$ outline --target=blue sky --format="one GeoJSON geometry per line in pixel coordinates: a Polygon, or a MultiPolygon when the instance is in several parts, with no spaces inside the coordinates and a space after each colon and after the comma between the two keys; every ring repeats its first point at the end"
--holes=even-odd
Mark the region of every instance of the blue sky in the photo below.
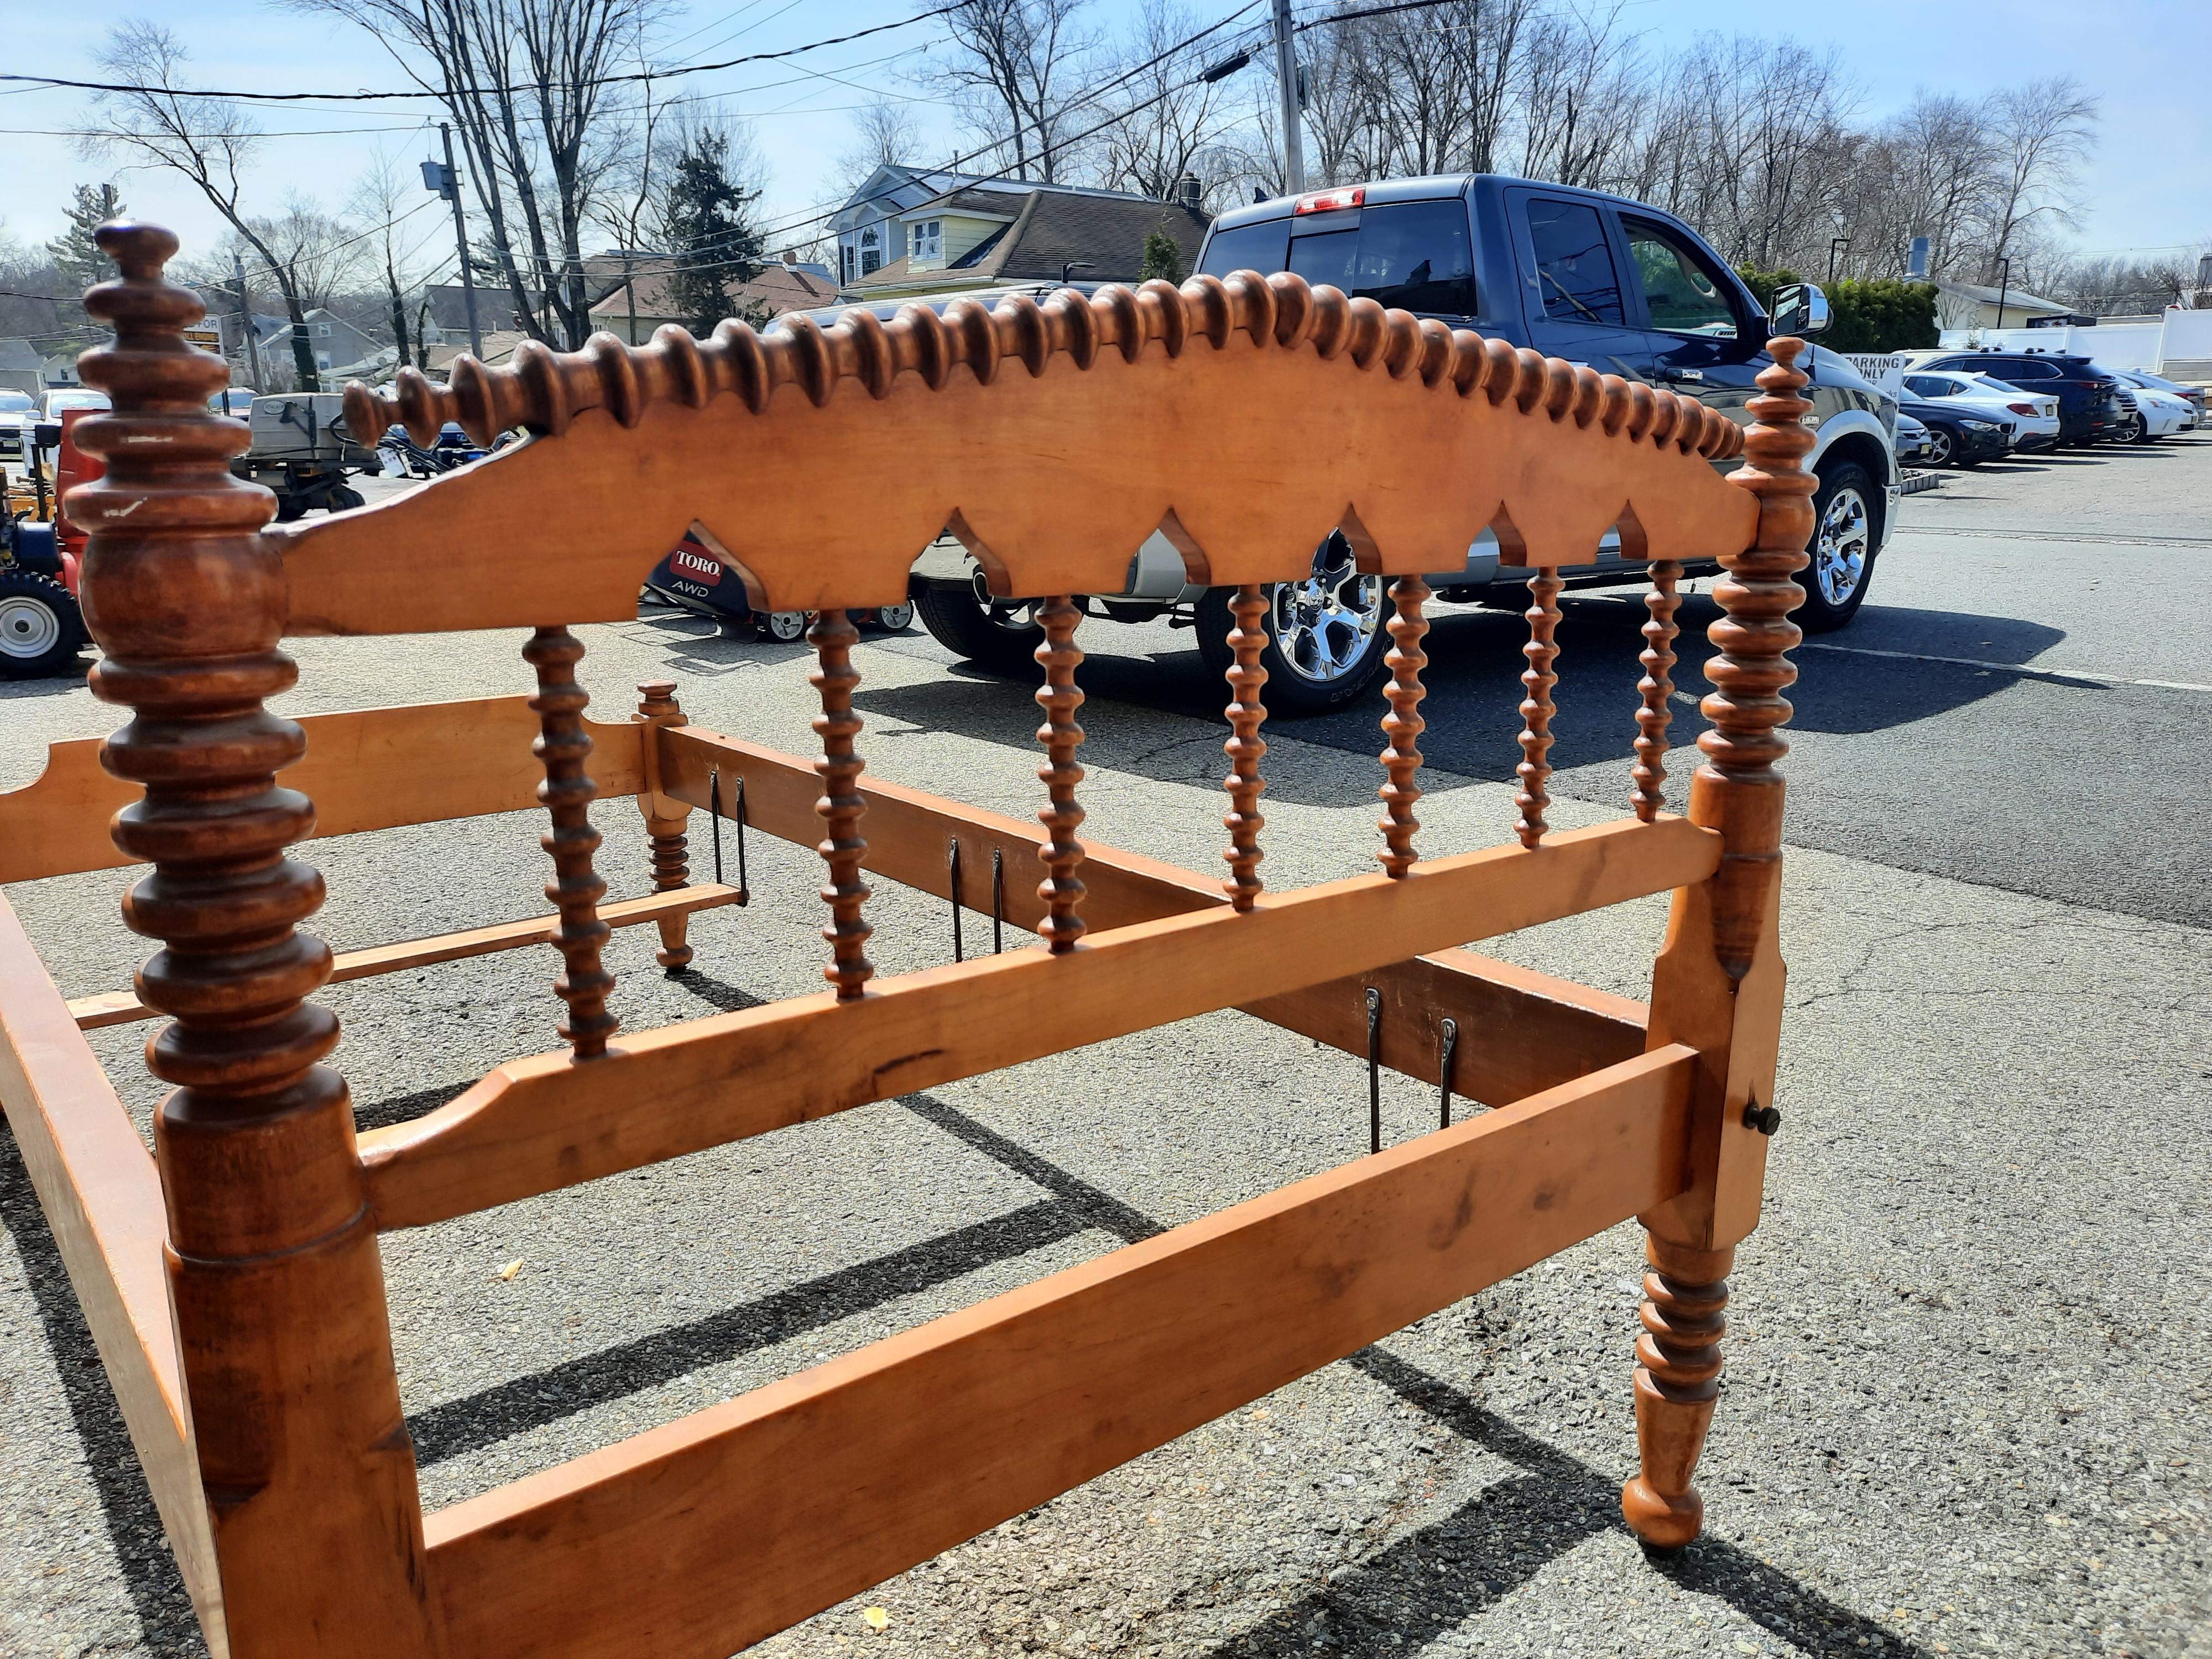
{"type": "MultiPolygon", "coordinates": [[[[2094,252],[2160,251],[2212,238],[2212,15],[2194,0],[2106,0],[2102,5],[2024,0],[1993,9],[1902,0],[1751,8],[1719,0],[1630,0],[1623,16],[1661,52],[1707,30],[1790,35],[1818,50],[1834,49],[1869,118],[1902,106],[1918,87],[1971,94],[2032,77],[2070,72],[2101,100],[2100,143],[2083,189],[2082,249],[2094,252]]],[[[349,26],[254,0],[0,1],[0,32],[10,70],[94,79],[91,58],[111,26],[133,15],[164,21],[190,43],[199,84],[271,90],[388,88],[404,82],[371,41],[349,26]]],[[[731,93],[728,107],[750,116],[772,180],[767,206],[776,217],[799,217],[818,198],[866,88],[911,99],[926,131],[950,154],[957,142],[948,113],[894,54],[924,31],[881,36],[795,60],[695,76],[686,89],[731,93]]],[[[338,205],[378,143],[406,161],[430,154],[425,104],[270,106],[262,120],[268,130],[402,128],[282,137],[264,147],[249,188],[270,207],[294,188],[338,205]]],[[[0,135],[15,159],[0,209],[10,233],[33,241],[54,234],[70,185],[110,175],[113,164],[81,161],[68,138],[40,135],[85,124],[84,94],[0,88],[0,135]]],[[[673,57],[696,61],[776,49],[911,15],[924,0],[697,0],[669,27],[673,57]]],[[[204,246],[219,230],[214,214],[179,179],[138,172],[118,177],[128,205],[204,246]]],[[[1108,31],[1127,24],[1135,0],[1093,0],[1095,23],[1108,31]]],[[[1207,21],[1237,0],[1193,6],[1207,21]]],[[[435,216],[426,210],[414,222],[428,234],[435,216]]]]}

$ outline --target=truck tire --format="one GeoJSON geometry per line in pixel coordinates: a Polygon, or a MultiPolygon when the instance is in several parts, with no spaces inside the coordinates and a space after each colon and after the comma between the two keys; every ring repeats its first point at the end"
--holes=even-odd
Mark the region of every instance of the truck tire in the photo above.
{"type": "MultiPolygon", "coordinates": [[[[1368,693],[1385,672],[1389,641],[1383,624],[1386,603],[1382,579],[1358,575],[1347,545],[1334,536],[1316,557],[1314,574],[1304,582],[1266,585],[1267,608],[1261,625],[1267,637],[1260,659],[1268,676],[1262,696],[1269,712],[1294,719],[1335,713],[1368,693]],[[1286,633],[1293,639],[1290,651],[1284,647],[1286,633]]],[[[1218,586],[1207,591],[1196,605],[1196,634],[1204,660],[1217,672],[1225,672],[1235,659],[1228,637],[1235,624],[1229,604],[1234,590],[1218,586]]]]}
{"type": "Polygon", "coordinates": [[[79,672],[77,658],[86,637],[78,602],[60,582],[19,568],[0,568],[0,679],[25,679],[60,677],[79,672]]]}
{"type": "Polygon", "coordinates": [[[1035,666],[1035,652],[1044,641],[1044,632],[1028,608],[995,605],[976,592],[973,583],[919,577],[914,592],[915,611],[928,633],[954,653],[988,669],[1015,673],[1035,666]]]}
{"type": "Polygon", "coordinates": [[[1860,607],[1871,580],[1879,539],[1881,498],[1869,473],[1856,462],[1841,461],[1817,472],[1818,487],[1813,499],[1814,530],[1808,549],[1810,562],[1796,578],[1806,599],[1792,616],[1807,633],[1830,632],[1847,625],[1860,607]]]}

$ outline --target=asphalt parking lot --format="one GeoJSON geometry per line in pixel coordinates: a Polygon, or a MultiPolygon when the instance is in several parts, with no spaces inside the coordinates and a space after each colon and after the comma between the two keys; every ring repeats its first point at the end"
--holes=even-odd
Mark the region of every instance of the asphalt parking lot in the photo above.
{"type": "MultiPolygon", "coordinates": [[[[771,1639],[764,1652],[1285,1659],[1292,1655],[2212,1655],[2212,883],[2203,815],[2212,793],[2212,436],[1989,466],[1911,498],[1858,621],[1799,653],[1784,929],[1792,980],[1765,1224],[1740,1254],[1722,1402],[1703,1468],[1708,1535],[1673,1559],[1646,1558],[1620,1524],[1614,1492],[1635,1459],[1629,1384],[1639,1237],[1617,1229],[771,1639]]],[[[451,1502],[1359,1153],[1365,1142],[1364,1073],[1358,1062],[1232,1012],[1170,1027],[386,1241],[396,1343],[427,1504],[451,1502]]],[[[0,1652],[9,1656],[199,1654],[189,1610],[12,1139],[0,1127],[0,1652]]],[[[1218,858],[1220,697],[1185,632],[1085,625],[1086,836],[1205,869],[1218,858]]],[[[348,1034],[339,1054],[365,1125],[418,1115],[499,1061],[552,1043],[551,957],[521,951],[329,989],[348,1034]]],[[[919,629],[859,648],[870,772],[1021,813],[1038,802],[1031,690],[958,666],[919,629]]],[[[332,898],[319,925],[342,948],[529,915],[544,878],[533,814],[316,844],[332,898]]],[[[1510,836],[1520,625],[1510,614],[1448,607],[1430,638],[1423,848],[1468,848],[1510,836]]],[[[641,929],[616,935],[619,1012],[634,1029],[815,988],[821,951],[814,854],[757,837],[750,905],[698,918],[696,972],[662,976],[641,929]]],[[[606,717],[666,674],[696,722],[811,753],[805,653],[655,612],[587,631],[583,678],[606,717]]],[[[1269,731],[1268,878],[1310,881],[1368,866],[1380,696],[1371,710],[1269,731]]],[[[1594,823],[1625,810],[1640,607],[1626,593],[1567,597],[1554,821],[1594,823]]],[[[302,641],[295,712],[526,690],[518,636],[481,635],[389,642],[302,641]]],[[[124,985],[143,946],[119,926],[112,872],[8,890],[70,996],[124,985]]],[[[1504,940],[1500,955],[1641,996],[1664,911],[1656,900],[1504,940]]],[[[0,788],[35,774],[42,744],[116,723],[80,686],[51,682],[0,689],[0,788]]],[[[950,957],[942,905],[885,884],[869,910],[884,973],[950,957]]],[[[647,885],[635,809],[600,805],[615,894],[647,885]]],[[[130,1028],[94,1034],[126,1099],[153,1102],[130,1028]]],[[[1425,1121],[1429,1091],[1404,1083],[1386,1095],[1394,1138],[1425,1121]]]]}

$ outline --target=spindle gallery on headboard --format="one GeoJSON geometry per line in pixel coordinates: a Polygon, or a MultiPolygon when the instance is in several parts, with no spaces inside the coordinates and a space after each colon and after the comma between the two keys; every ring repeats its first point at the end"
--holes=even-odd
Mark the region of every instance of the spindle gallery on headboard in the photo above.
{"type": "MultiPolygon", "coordinates": [[[[489,1655],[718,1658],[1634,1215],[1650,1261],[1634,1380],[1640,1472],[1623,1488],[1626,1522],[1656,1548],[1697,1535],[1696,1462],[1713,1411],[1729,1262],[1758,1222],[1778,1043],[1781,697],[1810,514],[1796,340],[1773,340],[1748,434],[1696,404],[1278,275],[868,313],[557,354],[532,344],[498,370],[461,359],[447,389],[404,370],[390,406],[425,441],[443,421],[532,435],[483,462],[370,507],[270,531],[270,498],[227,472],[246,434],[204,406],[224,368],[183,340],[198,301],[164,280],[167,233],[116,223],[99,234],[124,273],[86,301],[117,333],[82,366],[115,404],[77,429],[108,473],[74,493],[100,695],[133,711],[106,745],[58,744],[39,783],[0,798],[0,881],[148,862],[124,915],[161,944],[132,992],[64,1001],[0,902],[0,1094],[93,1328],[212,1650],[232,1659],[470,1659],[489,1655]],[[1370,1155],[427,1517],[401,1407],[376,1238],[1003,1067],[1231,1007],[1439,1087],[1437,1127],[1370,1155]],[[1157,526],[1231,605],[1224,878],[1081,840],[1081,596],[1118,589],[1131,550],[1157,526]],[[949,526],[1003,596],[1036,603],[1041,801],[1029,823],[884,781],[866,769],[853,610],[902,599],[915,555],[949,526]],[[1262,883],[1267,586],[1308,574],[1314,546],[1338,527],[1389,594],[1389,682],[1379,697],[1379,870],[1290,891],[1262,883]],[[810,611],[819,755],[805,760],[690,723],[672,681],[648,680],[630,721],[589,720],[580,625],[634,616],[639,579],[695,524],[766,608],[810,611]],[[501,1065],[427,1116],[356,1134],[319,984],[535,944],[555,947],[564,1046],[501,1065]],[[1492,847],[1418,845],[1427,585],[1486,525],[1532,578],[1516,815],[1492,847]],[[725,830],[814,844],[824,862],[822,992],[649,1031],[621,1028],[610,930],[651,920],[670,972],[694,960],[686,918],[745,893],[692,878],[691,812],[708,811],[718,878],[725,830]],[[552,915],[340,954],[295,929],[321,902],[321,879],[287,850],[301,838],[514,811],[543,807],[552,915]],[[1617,688],[1631,816],[1570,831],[1547,825],[1559,577],[1612,527],[1652,575],[1640,681],[1617,688]],[[535,696],[283,720],[263,705],[295,680],[282,635],[520,629],[535,696]],[[1663,891],[1673,905],[1647,1007],[1474,954],[1469,943],[1663,891]],[[1682,816],[1665,811],[1663,766],[1683,565],[1719,560],[1702,765],[1682,816]],[[867,959],[872,882],[991,915],[994,953],[886,975],[867,959]],[[163,1016],[147,1061],[168,1083],[150,1165],[82,1029],[163,1016]],[[597,792],[637,798],[650,892],[610,902],[589,805],[597,792]],[[999,951],[1003,925],[1031,929],[1036,947],[999,951]],[[1494,1109],[1453,1123],[1454,1094],[1494,1109]]],[[[348,416],[368,437],[388,405],[354,387],[348,416]]]]}

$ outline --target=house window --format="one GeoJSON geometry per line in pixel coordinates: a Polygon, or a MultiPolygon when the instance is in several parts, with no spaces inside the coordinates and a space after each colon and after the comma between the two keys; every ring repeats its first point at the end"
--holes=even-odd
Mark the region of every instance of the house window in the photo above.
{"type": "Polygon", "coordinates": [[[882,246],[881,233],[878,226],[871,225],[861,233],[860,275],[865,276],[881,268],[885,262],[882,246]]]}
{"type": "Polygon", "coordinates": [[[326,321],[316,323],[313,326],[313,337],[327,339],[331,337],[331,325],[326,321]]]}
{"type": "Polygon", "coordinates": [[[910,228],[910,254],[914,259],[934,259],[943,258],[943,235],[941,220],[915,222],[910,228]]]}
{"type": "Polygon", "coordinates": [[[857,271],[857,251],[851,244],[842,244],[840,248],[841,260],[841,281],[848,283],[854,280],[857,271]]]}

